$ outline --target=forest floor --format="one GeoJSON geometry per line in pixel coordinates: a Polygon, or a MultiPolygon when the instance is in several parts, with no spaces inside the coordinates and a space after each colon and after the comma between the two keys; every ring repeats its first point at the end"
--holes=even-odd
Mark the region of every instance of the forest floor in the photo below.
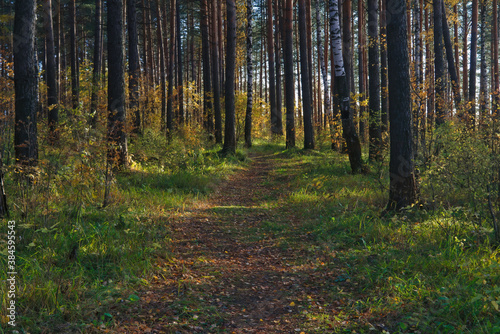
{"type": "MultiPolygon", "coordinates": [[[[335,255],[319,251],[306,231],[301,235],[301,219],[287,204],[290,176],[275,173],[282,167],[276,155],[254,154],[248,167],[231,176],[216,188],[212,195],[179,213],[165,228],[171,230],[172,245],[170,251],[173,257],[157,261],[159,272],[150,283],[137,292],[138,301],[131,305],[117,306],[116,327],[108,332],[127,333],[280,333],[324,332],[335,323],[330,321],[327,327],[315,328],[315,311],[332,316],[338,314],[343,298],[327,301],[333,284],[337,285],[341,294],[356,287],[343,272],[342,264],[326,267],[324,262],[335,263],[335,255]],[[291,239],[282,235],[282,223],[287,224],[287,230],[299,232],[291,239]]],[[[372,326],[374,330],[386,326],[380,323],[372,326]]]]}

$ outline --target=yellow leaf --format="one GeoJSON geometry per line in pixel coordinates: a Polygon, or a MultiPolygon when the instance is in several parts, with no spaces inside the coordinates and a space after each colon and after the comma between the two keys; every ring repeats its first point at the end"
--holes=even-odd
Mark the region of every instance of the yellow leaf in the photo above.
{"type": "Polygon", "coordinates": [[[290,303],[290,307],[291,305],[292,307],[296,305],[295,304],[293,301],[290,303]]]}

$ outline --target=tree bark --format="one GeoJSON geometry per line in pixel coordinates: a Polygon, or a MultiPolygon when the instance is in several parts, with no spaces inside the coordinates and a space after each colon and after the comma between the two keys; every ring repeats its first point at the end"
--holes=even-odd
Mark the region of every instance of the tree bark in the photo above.
{"type": "MultiPolygon", "coordinates": [[[[350,107],[349,86],[345,69],[347,67],[344,62],[347,57],[343,56],[343,50],[346,55],[350,55],[350,43],[344,43],[344,51],[342,45],[342,41],[340,25],[340,17],[338,0],[330,0],[329,16],[330,22],[330,30],[332,45],[332,51],[334,58],[335,74],[335,87],[337,91],[340,107],[343,131],[343,135],[347,145],[350,163],[353,174],[361,172],[362,168],[361,147],[359,139],[356,132],[350,107]]],[[[344,8],[344,13],[350,11],[350,0],[343,3],[348,8],[344,8]]],[[[347,33],[350,39],[350,32],[344,32],[344,37],[347,33]]],[[[346,16],[342,17],[345,21],[346,16]]],[[[350,30],[350,24],[347,25],[350,30]]]]}
{"type": "Polygon", "coordinates": [[[252,119],[253,97],[253,73],[252,50],[252,43],[253,39],[252,26],[252,21],[253,17],[252,12],[252,0],[247,0],[246,4],[247,8],[247,17],[246,38],[246,42],[247,52],[246,56],[247,64],[247,103],[245,121],[245,131],[244,135],[245,139],[245,146],[249,149],[252,145],[252,119]]]}
{"type": "Polygon", "coordinates": [[[94,49],[94,63],[92,81],[92,86],[91,105],[90,109],[92,120],[91,118],[91,123],[92,127],[96,127],[98,118],[98,113],[97,109],[98,103],[98,96],[100,77],[102,62],[102,42],[101,38],[102,32],[102,0],[96,0],[95,21],[94,49]]]}
{"type": "Polygon", "coordinates": [[[235,100],[234,77],[236,54],[236,7],[235,0],[226,0],[227,20],[226,67],[225,99],[225,133],[224,138],[223,153],[228,154],[234,154],[236,150],[235,121],[235,100]]]}
{"type": "Polygon", "coordinates": [[[203,99],[204,121],[205,130],[211,134],[214,128],[212,108],[212,99],[211,76],[210,51],[209,42],[208,13],[208,5],[207,0],[201,0],[201,20],[200,24],[202,40],[202,52],[203,74],[203,86],[204,92],[203,99]]]}
{"type": "Polygon", "coordinates": [[[76,19],[76,5],[75,0],[70,0],[70,16],[69,14],[70,22],[70,49],[71,71],[71,76],[72,98],[72,105],[73,109],[77,109],[79,105],[79,71],[78,52],[76,36],[77,36],[76,19]]]}
{"type": "Polygon", "coordinates": [[[215,123],[215,135],[216,143],[222,143],[222,118],[220,97],[221,97],[220,87],[219,50],[218,29],[217,18],[218,16],[215,1],[212,5],[212,43],[211,47],[212,55],[212,78],[213,96],[215,123]]]}
{"type": "Polygon", "coordinates": [[[498,51],[498,0],[493,0],[492,37],[492,46],[493,80],[493,109],[493,116],[498,118],[499,114],[499,106],[500,108],[499,98],[500,90],[499,92],[500,84],[499,65],[498,60],[499,56],[498,51]]]}
{"type": "Polygon", "coordinates": [[[294,118],[295,114],[295,90],[293,62],[293,0],[285,0],[284,35],[284,63],[285,85],[286,124],[286,149],[295,148],[295,122],[294,118]]]}
{"type": "Polygon", "coordinates": [[[180,125],[184,124],[185,117],[184,112],[184,104],[183,69],[183,61],[182,44],[181,27],[180,10],[179,1],[175,0],[176,6],[176,20],[177,42],[177,50],[178,60],[177,64],[178,82],[178,119],[180,125]]]}
{"type": "Polygon", "coordinates": [[[443,30],[443,37],[446,51],[446,55],[448,64],[448,69],[450,76],[455,103],[456,109],[458,110],[461,104],[460,88],[458,84],[459,80],[457,75],[454,57],[449,28],[444,5],[444,1],[442,4],[443,8],[442,22],[443,30]]]}
{"type": "MultiPolygon", "coordinates": [[[[128,38],[129,42],[128,49],[129,72],[130,76],[129,83],[129,89],[130,109],[134,114],[134,132],[137,134],[141,132],[141,118],[139,106],[139,85],[140,67],[139,60],[137,23],[136,2],[138,0],[127,0],[127,10],[128,38]]],[[[162,16],[159,11],[158,17],[162,16]]]]}
{"type": "Polygon", "coordinates": [[[167,88],[165,68],[166,66],[166,50],[164,40],[166,32],[164,28],[163,20],[164,18],[163,11],[160,4],[160,0],[157,0],[156,3],[158,14],[157,35],[159,51],[160,65],[159,77],[160,81],[161,101],[161,131],[168,137],[170,136],[172,129],[172,116],[168,117],[167,104],[167,88]]]}
{"type": "Polygon", "coordinates": [[[123,9],[123,0],[107,0],[108,12],[107,22],[108,44],[108,73],[109,77],[108,82],[108,160],[111,166],[115,168],[127,168],[127,139],[125,129],[126,116],[125,99],[124,55],[123,30],[123,19],[122,15],[123,9]]]}
{"type": "Polygon", "coordinates": [[[388,94],[387,54],[387,50],[386,13],[386,0],[381,0],[380,27],[380,47],[381,69],[381,110],[382,128],[382,132],[388,132],[389,121],[388,117],[389,113],[388,94]]]}
{"type": "Polygon", "coordinates": [[[27,166],[37,166],[38,155],[37,126],[38,80],[38,73],[36,59],[35,42],[36,0],[26,0],[24,1],[15,1],[14,36],[13,42],[14,58],[15,111],[15,120],[14,139],[16,163],[27,166]]]}
{"type": "Polygon", "coordinates": [[[44,13],[44,26],[46,41],[46,52],[47,56],[46,73],[47,95],[48,114],[49,136],[49,143],[53,145],[57,142],[59,137],[57,127],[59,116],[59,111],[58,89],[56,73],[56,65],[54,41],[53,21],[52,14],[52,0],[45,0],[44,13]]]}
{"type": "Polygon", "coordinates": [[[276,91],[275,68],[274,48],[273,25],[273,5],[272,0],[267,0],[267,49],[268,55],[269,77],[269,99],[270,105],[271,127],[271,133],[274,135],[280,135],[279,130],[276,103],[276,91]]]}
{"type": "Polygon", "coordinates": [[[467,125],[472,129],[476,128],[475,127],[475,115],[476,111],[475,107],[476,99],[476,79],[477,57],[477,41],[478,19],[478,0],[472,0],[472,15],[471,38],[471,44],[470,65],[469,76],[470,74],[469,83],[469,93],[468,97],[469,103],[469,109],[467,125]]]}
{"type": "Polygon", "coordinates": [[[366,60],[365,55],[366,40],[364,28],[365,28],[364,1],[358,1],[358,73],[359,95],[359,133],[361,142],[366,142],[366,137],[365,132],[366,127],[365,123],[366,107],[364,106],[367,96],[366,97],[365,64],[366,60]]]}
{"type": "Polygon", "coordinates": [[[444,123],[446,114],[445,99],[445,82],[443,54],[443,8],[442,0],[434,0],[433,2],[434,18],[434,53],[435,59],[434,63],[435,67],[435,87],[436,97],[435,101],[436,121],[436,127],[444,123]]]}
{"type": "Polygon", "coordinates": [[[369,61],[369,139],[370,143],[369,148],[369,159],[372,161],[378,161],[382,160],[382,136],[381,127],[380,106],[380,68],[379,48],[378,15],[378,0],[368,0],[368,25],[369,47],[368,51],[369,61]]]}
{"type": "Polygon", "coordinates": [[[479,123],[481,128],[484,128],[484,126],[487,115],[488,100],[487,75],[486,53],[485,51],[486,45],[485,41],[486,19],[486,0],[481,0],[481,21],[480,38],[481,42],[480,51],[480,65],[480,95],[479,99],[480,111],[480,119],[479,123]]]}
{"type": "Polygon", "coordinates": [[[307,33],[306,10],[305,0],[298,0],[298,6],[299,12],[298,16],[299,22],[300,50],[301,77],[302,87],[302,103],[304,131],[304,149],[314,149],[314,133],[312,123],[312,105],[310,81],[311,75],[308,58],[307,41],[307,33]]]}
{"type": "Polygon", "coordinates": [[[394,0],[393,6],[387,8],[387,15],[392,18],[387,24],[388,64],[389,94],[390,140],[390,184],[388,210],[398,210],[413,204],[417,199],[417,188],[415,179],[411,130],[412,126],[411,113],[411,102],[409,68],[409,60],[407,44],[407,35],[406,12],[398,9],[405,8],[405,0],[394,0]]]}
{"type": "Polygon", "coordinates": [[[277,123],[276,121],[277,131],[280,136],[283,135],[282,112],[282,88],[281,65],[281,37],[280,37],[282,29],[281,21],[282,21],[280,13],[281,9],[281,6],[279,6],[280,0],[275,0],[275,46],[276,78],[276,111],[277,123]]]}
{"type": "Polygon", "coordinates": [[[468,95],[468,86],[469,88],[468,79],[467,69],[468,63],[468,12],[467,5],[468,1],[464,0],[463,5],[463,20],[462,24],[463,28],[463,45],[462,49],[463,55],[462,61],[463,71],[462,75],[463,81],[463,92],[464,100],[467,101],[469,100],[468,95]]]}

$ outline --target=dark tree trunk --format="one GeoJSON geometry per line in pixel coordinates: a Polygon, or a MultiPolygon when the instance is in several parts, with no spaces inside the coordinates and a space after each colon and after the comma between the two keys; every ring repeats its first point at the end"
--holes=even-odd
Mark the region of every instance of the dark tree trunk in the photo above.
{"type": "Polygon", "coordinates": [[[484,128],[485,121],[487,116],[488,98],[487,77],[486,50],[485,36],[486,24],[486,0],[481,0],[481,19],[480,40],[481,38],[480,55],[481,58],[480,63],[480,95],[479,99],[480,111],[480,127],[484,128]]]}
{"type": "Polygon", "coordinates": [[[210,52],[209,41],[208,14],[208,5],[207,0],[201,0],[201,20],[200,24],[202,40],[202,52],[203,74],[203,87],[204,91],[203,100],[204,125],[205,129],[208,133],[212,133],[214,128],[212,108],[212,104],[211,99],[212,99],[211,76],[210,52]]]}
{"type": "Polygon", "coordinates": [[[252,146],[252,141],[251,137],[252,129],[252,118],[253,96],[253,74],[252,51],[252,41],[253,37],[252,30],[252,21],[253,17],[252,12],[252,0],[247,0],[247,22],[246,33],[247,53],[246,57],[247,63],[247,102],[245,122],[245,146],[249,148],[252,146]]]}
{"type": "Polygon", "coordinates": [[[177,64],[178,82],[178,101],[179,103],[178,108],[179,122],[181,125],[184,124],[185,117],[184,112],[184,101],[183,78],[183,65],[182,46],[181,29],[180,8],[178,0],[176,0],[176,19],[177,41],[177,48],[178,60],[177,64]]]}
{"type": "Polygon", "coordinates": [[[454,14],[456,18],[454,21],[454,48],[455,66],[455,70],[458,78],[457,85],[460,90],[460,74],[459,65],[460,67],[459,58],[459,45],[458,24],[458,5],[454,5],[454,14]]]}
{"type": "Polygon", "coordinates": [[[415,179],[411,130],[412,126],[411,113],[411,102],[409,68],[409,60],[407,44],[407,28],[405,11],[395,9],[405,8],[405,0],[394,0],[393,6],[387,8],[387,16],[391,16],[391,20],[387,22],[388,73],[389,85],[389,104],[390,130],[390,184],[388,210],[398,210],[413,204],[417,199],[417,188],[415,179]]]}
{"type": "MultiPolygon", "coordinates": [[[[213,101],[214,105],[215,127],[215,135],[216,143],[222,143],[222,118],[220,97],[221,97],[220,87],[219,50],[218,31],[217,16],[218,18],[216,6],[215,1],[212,5],[212,72],[212,83],[214,99],[213,101]]],[[[234,79],[234,72],[233,77],[234,79]]]]}
{"type": "Polygon", "coordinates": [[[382,137],[381,128],[380,105],[380,79],[379,48],[378,15],[378,0],[368,0],[368,34],[370,43],[369,44],[368,54],[369,58],[369,97],[369,137],[370,141],[369,150],[369,159],[372,161],[378,161],[382,160],[382,137]]]}
{"type": "Polygon", "coordinates": [[[53,145],[58,141],[58,134],[57,127],[59,116],[58,109],[59,111],[58,89],[56,73],[56,65],[54,41],[54,37],[52,13],[52,0],[45,0],[44,13],[44,26],[46,41],[46,52],[47,56],[46,73],[47,95],[48,114],[49,136],[49,143],[53,145]]]}
{"type": "MultiPolygon", "coordinates": [[[[361,156],[361,145],[355,129],[354,123],[350,106],[350,91],[346,73],[347,63],[344,63],[345,55],[350,55],[350,42],[346,43],[345,38],[343,48],[340,25],[340,17],[338,0],[330,0],[330,7],[329,11],[331,39],[332,43],[332,50],[334,58],[335,74],[335,87],[337,91],[341,114],[343,132],[343,136],[346,142],[352,173],[355,174],[362,171],[363,164],[361,156]]],[[[350,13],[351,4],[349,0],[344,3],[344,13],[350,13]]],[[[348,35],[350,38],[350,24],[344,24],[344,28],[349,29],[349,32],[344,31],[344,36],[348,35]]],[[[347,18],[344,14],[343,19],[347,18]]]]}
{"type": "MultiPolygon", "coordinates": [[[[127,9],[128,39],[129,43],[128,48],[130,80],[129,81],[129,89],[130,109],[134,114],[134,133],[141,133],[141,121],[139,105],[139,85],[140,67],[139,60],[137,23],[136,4],[136,0],[127,0],[127,9]]],[[[161,16],[159,11],[158,16],[159,18],[161,16]]]]}
{"type": "Polygon", "coordinates": [[[280,16],[281,6],[279,5],[280,1],[276,1],[275,4],[275,51],[276,73],[276,103],[277,129],[280,136],[283,134],[282,109],[282,88],[281,65],[281,43],[280,45],[281,37],[282,26],[281,22],[282,20],[280,16]]]}
{"type": "Polygon", "coordinates": [[[468,119],[467,123],[470,128],[474,130],[475,124],[475,115],[476,111],[475,107],[476,99],[476,79],[477,57],[477,41],[478,19],[478,0],[472,0],[472,15],[471,38],[471,44],[470,65],[469,76],[470,74],[469,83],[469,108],[468,119]]]}
{"type": "Polygon", "coordinates": [[[434,51],[435,59],[434,63],[435,67],[435,87],[436,97],[435,101],[436,119],[436,127],[444,123],[446,114],[445,97],[445,80],[443,54],[443,7],[442,0],[433,0],[434,18],[434,51]]]}
{"type": "Polygon", "coordinates": [[[226,71],[225,94],[225,130],[223,150],[224,154],[234,154],[236,150],[235,121],[235,94],[234,83],[236,52],[236,7],[235,0],[226,0],[227,20],[227,41],[226,45],[227,49],[226,54],[226,71]]]}
{"type": "Polygon", "coordinates": [[[76,0],[70,0],[70,16],[69,14],[70,22],[70,49],[71,71],[71,76],[72,98],[72,105],[73,109],[78,108],[79,104],[79,71],[78,50],[77,46],[76,11],[76,0]]]}
{"type": "Polygon", "coordinates": [[[444,1],[442,4],[443,8],[442,22],[443,30],[443,37],[446,51],[446,55],[448,64],[448,69],[450,76],[455,103],[457,111],[460,107],[461,101],[460,89],[458,84],[459,80],[457,75],[453,51],[453,47],[451,41],[450,33],[444,5],[444,1]]]}
{"type": "Polygon", "coordinates": [[[385,9],[386,0],[381,0],[380,25],[380,37],[381,43],[380,47],[381,69],[381,108],[382,130],[383,132],[387,132],[389,123],[388,117],[389,115],[388,90],[387,63],[387,47],[386,32],[387,34],[386,25],[386,7],[385,9]]]}
{"type": "Polygon", "coordinates": [[[125,131],[126,114],[125,105],[125,88],[124,65],[123,21],[123,0],[107,0],[108,11],[107,22],[108,45],[108,73],[109,77],[108,82],[108,158],[109,164],[115,168],[127,168],[127,139],[125,131]]]}
{"type": "Polygon", "coordinates": [[[310,81],[311,75],[308,58],[307,41],[307,33],[306,10],[305,0],[299,0],[298,3],[299,15],[298,13],[299,25],[300,47],[301,80],[302,84],[302,101],[304,132],[304,149],[314,149],[314,134],[312,122],[312,105],[310,81]]]}
{"type": "Polygon", "coordinates": [[[269,74],[269,99],[270,105],[271,127],[271,133],[274,135],[279,135],[279,129],[277,117],[276,98],[276,91],[275,68],[274,50],[273,23],[273,5],[272,0],[268,0],[267,3],[267,45],[268,58],[269,74]]]}
{"type": "Polygon", "coordinates": [[[359,109],[359,134],[361,142],[366,143],[366,123],[365,125],[366,108],[364,105],[367,97],[366,97],[365,64],[366,60],[365,57],[365,53],[366,41],[364,28],[365,28],[364,1],[358,1],[358,72],[359,94],[359,100],[360,104],[359,109]]]}
{"type": "Polygon", "coordinates": [[[159,73],[161,96],[161,130],[168,138],[171,134],[172,128],[172,117],[170,113],[170,119],[167,115],[167,97],[166,86],[167,84],[165,66],[166,68],[166,50],[164,41],[166,33],[164,28],[165,26],[163,21],[164,17],[162,8],[159,0],[156,1],[158,15],[157,36],[158,42],[160,62],[160,69],[159,73]]]}
{"type": "Polygon", "coordinates": [[[37,165],[38,155],[37,128],[37,120],[36,115],[38,99],[38,73],[36,60],[35,41],[35,26],[36,16],[35,12],[36,4],[36,0],[27,0],[23,1],[15,1],[14,35],[14,73],[15,95],[15,134],[14,138],[16,163],[23,165],[32,166],[37,165]]]}
{"type": "Polygon", "coordinates": [[[295,90],[293,60],[293,0],[285,0],[284,30],[283,34],[284,46],[284,65],[285,87],[286,124],[286,149],[295,148],[295,122],[294,118],[295,108],[295,90]]]}
{"type": "Polygon", "coordinates": [[[468,12],[467,5],[468,1],[464,0],[463,5],[463,20],[462,24],[463,30],[463,45],[462,49],[463,55],[462,61],[463,71],[462,75],[463,81],[463,90],[464,100],[467,101],[469,100],[468,95],[468,86],[469,88],[467,71],[468,61],[468,12]]]}
{"type": "Polygon", "coordinates": [[[493,81],[493,106],[492,111],[494,116],[498,118],[499,114],[499,109],[500,105],[499,101],[500,97],[499,98],[500,80],[499,65],[498,61],[499,57],[498,50],[498,0],[493,0],[492,37],[492,57],[493,81]]]}
{"type": "Polygon", "coordinates": [[[94,48],[94,63],[92,79],[92,91],[90,108],[91,116],[91,125],[96,128],[98,117],[97,107],[98,105],[98,95],[100,78],[102,59],[102,42],[101,38],[102,34],[102,0],[96,0],[95,23],[94,48]]]}
{"type": "MultiPolygon", "coordinates": [[[[174,117],[173,104],[174,96],[173,91],[175,79],[174,76],[174,59],[175,51],[174,53],[175,45],[175,22],[174,18],[175,6],[175,0],[170,0],[170,40],[168,60],[168,82],[167,103],[166,107],[167,129],[167,135],[170,136],[174,129],[174,117]]],[[[166,55],[166,44],[163,49],[166,55]]],[[[164,31],[165,35],[167,34],[167,31],[164,31]]]]}

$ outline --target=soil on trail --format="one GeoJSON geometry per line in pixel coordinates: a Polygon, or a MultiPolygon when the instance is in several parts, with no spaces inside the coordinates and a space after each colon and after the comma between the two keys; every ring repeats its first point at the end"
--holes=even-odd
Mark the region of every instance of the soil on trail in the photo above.
{"type": "Polygon", "coordinates": [[[303,328],[308,321],[306,307],[328,307],[324,302],[325,295],[318,290],[332,279],[315,270],[316,264],[304,258],[305,249],[298,247],[289,247],[271,232],[265,235],[259,230],[262,225],[269,224],[277,217],[287,220],[291,224],[297,224],[293,213],[280,205],[288,192],[286,180],[275,181],[273,156],[254,156],[246,169],[233,175],[217,187],[216,191],[207,200],[199,202],[178,216],[170,223],[173,259],[158,260],[162,267],[149,285],[137,293],[141,300],[120,309],[115,332],[121,333],[291,333],[312,332],[303,328]],[[269,201],[276,204],[269,206],[269,201]]]}

